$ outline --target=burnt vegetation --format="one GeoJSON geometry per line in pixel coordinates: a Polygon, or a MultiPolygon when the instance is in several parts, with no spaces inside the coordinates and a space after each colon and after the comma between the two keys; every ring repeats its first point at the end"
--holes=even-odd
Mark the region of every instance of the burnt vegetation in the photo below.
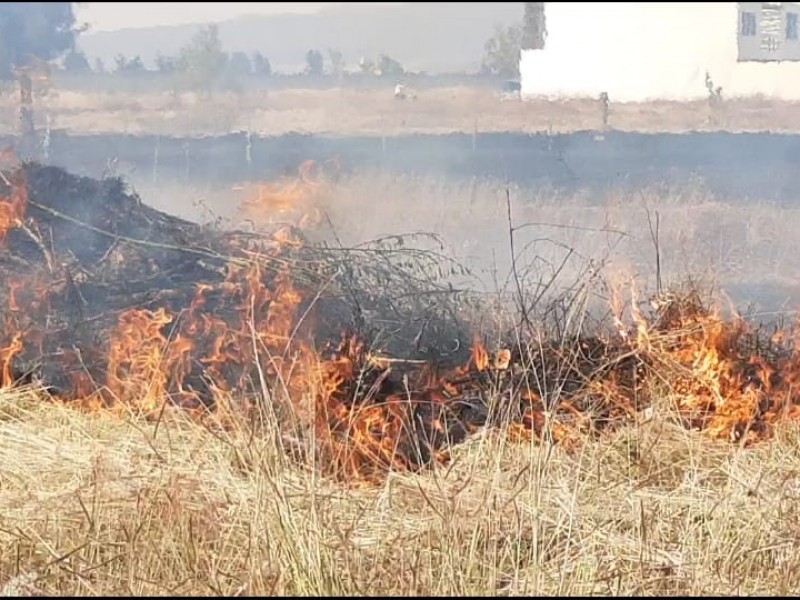
{"type": "Polygon", "coordinates": [[[82,407],[135,408],[148,417],[160,415],[169,406],[205,415],[233,405],[238,410],[264,409],[280,415],[286,435],[307,451],[316,448],[318,463],[326,473],[347,479],[377,479],[392,470],[419,470],[436,462],[447,462],[451,446],[486,428],[506,428],[513,438],[563,443],[568,449],[585,437],[635,421],[670,398],[683,424],[721,438],[748,444],[770,436],[775,422],[798,414],[798,399],[793,391],[800,361],[790,336],[755,329],[741,319],[726,320],[708,308],[697,293],[661,294],[648,306],[634,301],[627,317],[591,323],[576,317],[581,304],[573,297],[545,297],[542,281],[526,284],[516,268],[518,316],[487,330],[487,314],[499,314],[487,301],[453,284],[466,281],[470,274],[431,245],[421,250],[421,240],[396,237],[356,248],[311,241],[316,235],[283,225],[268,232],[227,231],[183,221],[147,206],[118,179],[95,180],[75,176],[55,167],[25,164],[5,175],[0,203],[3,284],[0,303],[6,307],[0,320],[0,386],[42,385],[56,398],[82,407]],[[490,345],[477,326],[482,320],[484,331],[496,331],[490,345]]]}

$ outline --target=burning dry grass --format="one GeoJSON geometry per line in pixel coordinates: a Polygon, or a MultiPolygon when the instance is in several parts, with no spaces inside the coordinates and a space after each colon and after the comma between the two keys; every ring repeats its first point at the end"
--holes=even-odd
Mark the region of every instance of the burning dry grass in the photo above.
{"type": "Polygon", "coordinates": [[[585,439],[579,453],[565,453],[556,448],[508,444],[500,431],[458,447],[451,467],[423,474],[394,474],[379,488],[344,490],[284,461],[282,453],[243,423],[221,435],[179,416],[167,423],[145,425],[137,419],[76,412],[21,391],[0,393],[0,586],[5,594],[91,595],[112,594],[330,595],[737,594],[793,594],[800,590],[798,540],[800,438],[796,430],[783,428],[772,441],[749,451],[711,441],[670,424],[660,408],[649,422],[621,430],[600,440],[585,439]]]}
{"type": "MultiPolygon", "coordinates": [[[[96,306],[85,300],[98,276],[113,287],[115,271],[101,270],[109,242],[75,245],[77,237],[51,205],[76,188],[99,206],[90,216],[108,228],[147,222],[147,232],[202,236],[201,230],[145,208],[112,185],[107,199],[95,183],[29,165],[26,191],[27,213],[14,209],[13,194],[6,199],[7,259],[42,267],[42,259],[102,255],[94,267],[71,260],[84,277],[70,284],[85,301],[79,323],[101,322],[108,346],[95,342],[94,381],[105,381],[106,392],[63,382],[54,403],[12,385],[18,382],[16,356],[25,350],[30,367],[47,385],[55,370],[65,337],[51,324],[71,297],[47,287],[38,305],[51,311],[43,321],[34,302],[20,303],[18,286],[8,290],[8,312],[30,319],[25,329],[5,322],[0,423],[2,482],[0,486],[0,580],[7,590],[25,593],[423,594],[644,593],[789,593],[797,588],[794,513],[800,355],[792,331],[765,332],[707,307],[695,293],[659,295],[649,309],[615,294],[613,321],[591,325],[585,310],[586,285],[561,313],[530,302],[537,288],[520,284],[516,268],[518,315],[495,310],[493,345],[478,338],[464,359],[445,358],[436,336],[461,341],[464,331],[436,331],[424,351],[418,347],[425,328],[445,327],[439,308],[453,309],[451,289],[435,287],[410,255],[376,254],[382,270],[373,270],[365,248],[337,249],[338,295],[352,295],[368,325],[394,318],[397,336],[383,344],[373,328],[350,329],[343,321],[324,333],[326,302],[285,254],[279,269],[209,269],[210,256],[134,253],[135,239],[115,267],[147,265],[162,291],[180,292],[164,305],[118,307],[106,316],[112,293],[96,306]],[[451,298],[445,304],[403,303],[401,290],[410,296],[451,298]],[[31,232],[53,241],[47,250],[30,244],[31,232]],[[418,332],[410,341],[397,332],[414,319],[418,332]],[[90,411],[67,410],[58,401],[71,401],[90,411]],[[165,331],[174,318],[181,314],[177,335],[165,331]],[[63,182],[53,197],[46,193],[53,181],[63,182]],[[179,255],[182,269],[170,268],[179,255]]],[[[269,210],[305,187],[268,187],[249,208],[269,210]]],[[[304,248],[303,239],[289,236],[277,247],[304,248]]],[[[463,311],[455,324],[474,324],[463,311]]]]}

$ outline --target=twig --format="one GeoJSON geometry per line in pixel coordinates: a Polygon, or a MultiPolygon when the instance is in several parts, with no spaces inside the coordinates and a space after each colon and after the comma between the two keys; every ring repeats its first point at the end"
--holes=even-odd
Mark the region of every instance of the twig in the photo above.
{"type": "Polygon", "coordinates": [[[367,359],[368,363],[378,367],[382,367],[386,365],[395,364],[418,365],[427,365],[431,362],[427,360],[404,359],[375,356],[369,356],[367,359]]]}
{"type": "Polygon", "coordinates": [[[656,284],[657,294],[660,296],[662,292],[661,269],[660,240],[659,236],[660,230],[660,214],[656,209],[655,214],[655,229],[653,225],[649,209],[646,206],[646,211],[649,229],[655,252],[656,266],[656,284]]]}
{"type": "MultiPolygon", "coordinates": [[[[109,232],[84,222],[29,199],[28,204],[36,208],[81,227],[117,241],[123,241],[135,245],[192,254],[225,261],[242,266],[248,266],[260,262],[256,260],[248,260],[219,253],[210,250],[178,246],[175,245],[136,239],[109,232]]],[[[268,260],[281,264],[288,265],[289,261],[275,257],[269,257],[268,260]]]]}
{"type": "Polygon", "coordinates": [[[517,269],[516,261],[517,261],[514,238],[514,233],[515,229],[513,225],[511,201],[510,196],[510,190],[506,186],[506,199],[508,227],[512,274],[514,279],[518,295],[519,308],[522,314],[522,319],[530,330],[533,326],[528,316],[521,284],[517,269]]]}
{"type": "Polygon", "coordinates": [[[545,222],[527,222],[515,227],[516,231],[531,227],[548,227],[567,230],[601,233],[613,233],[621,236],[622,237],[628,237],[631,235],[624,231],[613,228],[606,227],[596,228],[545,222]]]}
{"type": "Polygon", "coordinates": [[[38,247],[44,256],[50,273],[54,273],[54,265],[52,257],[45,246],[40,237],[35,234],[30,228],[23,224],[20,227],[38,247]]]}

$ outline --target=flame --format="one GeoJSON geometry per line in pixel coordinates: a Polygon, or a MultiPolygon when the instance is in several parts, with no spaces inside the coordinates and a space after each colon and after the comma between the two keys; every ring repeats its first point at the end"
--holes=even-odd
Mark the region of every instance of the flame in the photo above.
{"type": "Polygon", "coordinates": [[[165,309],[161,308],[154,312],[136,309],[127,311],[119,317],[118,329],[112,337],[110,343],[107,387],[117,400],[126,404],[139,407],[145,412],[150,412],[156,409],[161,403],[160,395],[167,389],[168,375],[163,360],[167,340],[160,330],[172,321],[172,316],[167,313],[165,309]]]}
{"type": "MultiPolygon", "coordinates": [[[[512,439],[559,443],[568,449],[577,447],[583,437],[620,424],[635,422],[641,411],[669,398],[681,423],[706,435],[748,444],[767,438],[781,419],[800,419],[800,331],[775,333],[766,341],[739,316],[725,319],[721,310],[706,308],[695,294],[662,295],[645,312],[632,282],[612,290],[613,321],[606,335],[531,344],[529,349],[502,347],[491,352],[480,337],[475,337],[468,361],[448,368],[381,356],[358,336],[343,332],[341,338],[316,347],[312,342],[315,322],[313,293],[281,257],[305,247],[298,227],[279,228],[270,243],[256,243],[241,250],[254,260],[229,264],[222,283],[199,283],[178,300],[156,308],[133,307],[118,312],[106,347],[88,349],[102,358],[103,369],[88,370],[77,349],[60,343],[56,369],[63,370],[61,397],[91,410],[131,408],[149,418],[174,405],[202,419],[213,405],[217,415],[230,408],[232,396],[245,396],[240,403],[267,402],[314,442],[315,462],[325,473],[348,481],[375,482],[391,471],[414,470],[449,460],[449,447],[482,427],[494,424],[485,416],[469,416],[463,407],[486,405],[501,397],[500,411],[510,419],[508,434],[512,439]],[[624,292],[631,292],[626,318],[624,292]]],[[[42,355],[45,337],[58,334],[42,328],[51,305],[51,296],[64,290],[33,273],[28,279],[7,281],[7,312],[0,324],[0,387],[12,387],[19,364],[42,355]]],[[[284,209],[302,212],[314,204],[313,195],[330,188],[317,162],[302,165],[296,180],[265,188],[247,205],[270,219],[284,209]]],[[[0,240],[25,219],[27,188],[18,177],[0,203],[0,240]]]]}
{"type": "Polygon", "coordinates": [[[506,349],[501,349],[497,351],[492,355],[487,351],[482,341],[476,338],[473,343],[471,361],[466,368],[467,372],[472,365],[479,372],[483,372],[488,370],[503,371],[509,368],[512,357],[510,350],[506,349]]]}
{"type": "Polygon", "coordinates": [[[277,182],[256,182],[239,185],[235,188],[246,192],[246,198],[240,208],[243,216],[257,224],[264,224],[287,221],[301,228],[313,227],[321,222],[323,216],[320,206],[332,191],[332,182],[338,178],[342,167],[338,159],[333,159],[320,163],[309,159],[301,164],[295,177],[285,177],[277,182]]]}
{"type": "Polygon", "coordinates": [[[9,180],[10,186],[10,190],[6,196],[0,195],[0,248],[2,248],[9,232],[14,229],[22,226],[26,211],[28,198],[27,193],[27,186],[24,179],[24,171],[18,170],[13,173],[9,180]]]}
{"type": "Polygon", "coordinates": [[[634,314],[637,330],[636,346],[650,361],[651,387],[667,388],[663,390],[651,389],[649,393],[654,397],[662,390],[673,398],[680,418],[687,427],[700,430],[707,436],[748,444],[769,437],[778,419],[798,417],[800,402],[795,383],[800,373],[800,352],[797,345],[787,344],[787,337],[783,332],[764,341],[753,327],[738,315],[724,319],[719,308],[706,308],[695,293],[686,295],[668,294],[654,303],[655,315],[647,321],[638,311],[634,314]]]}
{"type": "Polygon", "coordinates": [[[0,389],[11,388],[14,383],[14,379],[12,369],[14,358],[23,351],[22,332],[16,331],[12,336],[10,342],[5,346],[0,349],[0,384],[0,389]]]}

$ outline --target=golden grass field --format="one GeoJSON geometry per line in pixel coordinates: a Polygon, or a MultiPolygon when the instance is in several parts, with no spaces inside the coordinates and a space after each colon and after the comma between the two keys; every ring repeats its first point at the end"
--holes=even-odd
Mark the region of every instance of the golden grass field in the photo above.
{"type": "MultiPolygon", "coordinates": [[[[583,438],[577,451],[508,440],[502,430],[481,432],[454,450],[451,463],[420,474],[395,473],[378,486],[348,486],[320,478],[312,465],[287,460],[282,437],[268,413],[223,429],[175,413],[156,423],[132,414],[85,413],[51,401],[37,390],[0,390],[0,596],[73,595],[667,595],[785,595],[800,593],[800,429],[786,422],[771,439],[747,448],[687,431],[675,422],[674,397],[665,396],[632,425],[599,438],[583,438]]],[[[237,97],[222,95],[203,103],[191,97],[86,95],[62,90],[47,100],[53,127],[77,132],[222,133],[241,128],[271,134],[299,131],[351,134],[467,131],[485,131],[567,131],[600,127],[600,108],[590,101],[501,103],[488,92],[452,89],[421,92],[416,103],[396,103],[389,92],[293,91],[237,97]]],[[[725,285],[742,281],[793,283],[800,211],[767,206],[733,206],[700,191],[649,190],[629,198],[611,195],[602,207],[542,189],[515,212],[515,225],[529,224],[519,243],[553,266],[572,248],[576,260],[608,260],[610,269],[652,279],[652,251],[645,211],[661,212],[663,267],[672,284],[693,275],[725,285]]],[[[479,269],[502,269],[508,241],[504,192],[487,183],[446,184],[439,180],[366,175],[343,180],[326,201],[331,225],[344,244],[420,229],[440,232],[449,251],[479,269]]],[[[611,125],[618,130],[675,131],[709,128],[707,104],[612,105],[611,125]]],[[[726,102],[722,129],[797,131],[800,105],[763,100],[726,102]]],[[[165,209],[203,194],[171,183],[161,189],[140,189],[143,199],[165,209]]],[[[16,96],[0,98],[4,128],[13,130],[16,96]]],[[[563,275],[568,280],[580,272],[570,266],[563,275]]]]}
{"type": "MultiPolygon", "coordinates": [[[[292,132],[347,135],[379,135],[392,136],[415,133],[488,132],[563,132],[602,129],[601,105],[597,100],[560,100],[501,101],[497,92],[485,89],[460,87],[419,90],[415,101],[396,101],[390,88],[375,90],[332,89],[324,90],[286,90],[267,92],[217,93],[210,99],[200,99],[195,94],[80,92],[54,87],[47,97],[36,100],[39,125],[43,125],[42,111],[50,115],[52,128],[75,132],[177,135],[223,134],[238,130],[247,130],[264,135],[279,135],[292,132]]],[[[800,129],[800,104],[762,98],[726,100],[713,114],[707,102],[660,102],[617,104],[612,99],[609,126],[617,131],[680,132],[706,130],[796,132],[800,129]]],[[[18,94],[7,90],[0,98],[1,133],[13,133],[17,124],[18,94]]]]}
{"type": "Polygon", "coordinates": [[[711,442],[669,423],[667,402],[645,422],[594,442],[587,439],[579,453],[505,442],[501,432],[478,438],[456,449],[452,466],[422,475],[393,475],[380,487],[349,490],[316,478],[311,471],[287,464],[264,433],[254,436],[246,424],[223,435],[179,418],[170,423],[146,424],[134,418],[79,413],[24,392],[0,392],[0,595],[502,595],[708,595],[793,594],[799,590],[800,438],[795,427],[787,427],[771,442],[746,451],[724,442],[711,442]]]}
{"type": "MultiPolygon", "coordinates": [[[[224,431],[175,414],[155,424],[132,414],[85,413],[51,401],[32,390],[0,390],[0,595],[430,595],[477,595],[790,594],[800,592],[800,431],[786,423],[774,438],[746,449],[676,425],[670,396],[643,414],[636,424],[597,439],[584,438],[577,452],[507,440],[502,430],[483,432],[454,450],[452,464],[420,474],[392,474],[382,485],[349,487],[319,478],[312,465],[288,462],[276,427],[265,414],[257,421],[243,418],[224,431]]],[[[583,206],[579,198],[561,200],[550,193],[534,199],[518,221],[545,223],[532,236],[547,234],[554,245],[575,247],[579,255],[615,254],[642,266],[649,261],[644,208],[663,211],[665,267],[678,278],[682,251],[697,259],[688,271],[711,271],[755,279],[780,254],[791,254],[793,216],[761,207],[744,226],[745,208],[735,209],[703,196],[649,196],[649,206],[622,211],[617,200],[600,209],[583,206]],[[630,233],[620,245],[608,245],[612,229],[630,233]],[[714,221],[720,229],[711,237],[705,224],[714,221]]],[[[499,250],[504,241],[504,205],[496,189],[471,190],[481,200],[453,218],[446,203],[470,192],[434,181],[365,177],[344,181],[329,201],[340,208],[331,217],[345,244],[398,231],[399,209],[387,209],[355,224],[352,218],[373,197],[408,199],[404,209],[420,216],[423,208],[439,201],[441,209],[426,213],[424,221],[441,228],[444,239],[462,239],[471,222],[482,222],[486,245],[499,250]]],[[[473,257],[481,249],[478,239],[460,247],[473,257]]],[[[422,223],[413,219],[404,223],[406,231],[422,223]]]]}

